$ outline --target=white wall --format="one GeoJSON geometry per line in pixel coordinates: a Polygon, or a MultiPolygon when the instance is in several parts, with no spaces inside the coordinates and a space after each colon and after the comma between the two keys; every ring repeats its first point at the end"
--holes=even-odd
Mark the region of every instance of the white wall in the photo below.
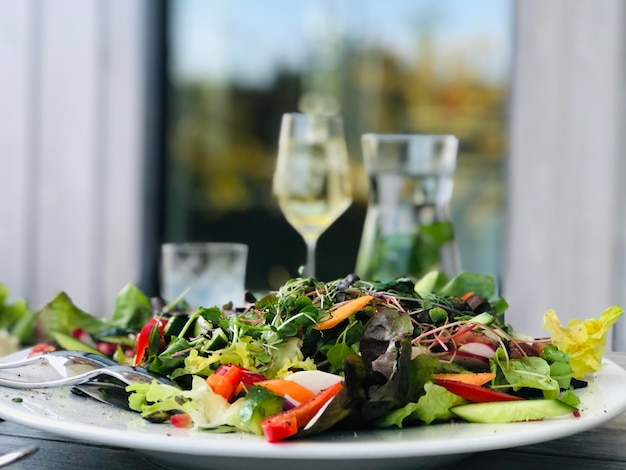
{"type": "MultiPolygon", "coordinates": [[[[541,327],[543,313],[552,307],[563,320],[596,316],[612,304],[626,305],[624,262],[626,232],[623,183],[624,169],[622,149],[624,132],[623,103],[626,86],[623,73],[626,60],[623,32],[626,28],[626,2],[618,0],[524,0],[517,3],[516,34],[510,129],[508,232],[503,292],[511,307],[508,319],[522,331],[537,335],[545,333],[541,327]]],[[[616,342],[615,347],[624,348],[626,337],[616,342]]],[[[621,325],[616,330],[622,338],[621,325]]]]}
{"type": "Polygon", "coordinates": [[[48,0],[0,0],[0,250],[0,282],[9,285],[13,298],[26,297],[33,308],[39,308],[59,290],[66,290],[80,307],[95,314],[108,315],[115,294],[129,281],[139,281],[142,181],[141,175],[144,149],[144,2],[120,0],[48,0]]]}

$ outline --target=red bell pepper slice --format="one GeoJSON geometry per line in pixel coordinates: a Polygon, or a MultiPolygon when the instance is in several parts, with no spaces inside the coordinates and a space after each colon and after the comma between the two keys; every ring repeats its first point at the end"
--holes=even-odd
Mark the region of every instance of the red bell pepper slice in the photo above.
{"type": "Polygon", "coordinates": [[[186,413],[180,413],[174,414],[170,417],[170,423],[174,426],[178,428],[186,428],[190,426],[192,422],[192,419],[190,415],[186,413]]]}
{"type": "Polygon", "coordinates": [[[435,378],[434,383],[445,388],[450,392],[463,398],[471,402],[486,402],[505,401],[522,400],[523,398],[505,393],[489,389],[485,387],[467,383],[452,380],[436,379],[435,378]]]}
{"type": "Polygon", "coordinates": [[[31,357],[40,354],[55,351],[56,349],[55,347],[49,344],[43,343],[38,343],[32,347],[27,357],[31,357]]]}
{"type": "Polygon", "coordinates": [[[296,420],[282,420],[280,421],[276,420],[270,423],[266,421],[262,423],[262,427],[265,438],[269,442],[274,442],[281,441],[298,433],[298,426],[296,420]]]}
{"type": "Polygon", "coordinates": [[[151,334],[154,328],[157,327],[161,337],[163,336],[166,323],[166,321],[157,316],[153,316],[143,327],[138,334],[135,343],[135,350],[134,365],[136,366],[140,365],[144,358],[146,351],[148,348],[151,334]]]}
{"type": "Polygon", "coordinates": [[[319,392],[311,399],[295,407],[264,419],[261,424],[266,439],[270,442],[275,442],[297,434],[298,431],[306,426],[325,404],[339,393],[343,387],[343,382],[338,382],[319,392]]]}
{"type": "Polygon", "coordinates": [[[249,389],[257,383],[266,380],[266,378],[260,374],[249,370],[243,367],[231,364],[221,364],[218,368],[212,375],[211,378],[207,378],[207,382],[213,389],[212,384],[216,383],[220,381],[219,376],[223,376],[233,367],[239,368],[242,371],[243,375],[240,380],[239,384],[237,384],[234,393],[227,391],[227,395],[232,397],[238,394],[245,389],[249,389]]]}
{"type": "Polygon", "coordinates": [[[220,375],[225,375],[228,370],[232,367],[236,367],[242,370],[244,375],[241,380],[242,383],[247,386],[252,386],[261,381],[265,381],[267,379],[265,377],[257,372],[251,371],[241,366],[230,364],[221,364],[215,372],[215,374],[220,375]]]}

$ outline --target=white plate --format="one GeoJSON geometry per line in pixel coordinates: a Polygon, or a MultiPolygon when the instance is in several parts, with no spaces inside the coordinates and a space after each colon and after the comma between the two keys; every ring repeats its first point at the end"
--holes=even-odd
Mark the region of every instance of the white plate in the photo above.
{"type": "Polygon", "coordinates": [[[0,417],[51,433],[87,441],[137,450],[163,465],[189,468],[240,469],[251,463],[277,469],[319,469],[320,465],[330,465],[334,469],[357,469],[362,470],[386,467],[397,469],[410,468],[438,468],[460,460],[470,453],[538,443],[586,431],[617,416],[626,410],[626,371],[611,361],[603,360],[604,368],[594,376],[594,382],[578,393],[582,400],[581,415],[578,419],[571,416],[543,421],[495,425],[462,423],[433,425],[415,428],[329,433],[304,440],[271,444],[256,436],[240,434],[216,434],[176,428],[166,424],[152,424],[131,413],[73,395],[68,388],[49,390],[19,390],[0,387],[0,417]]]}

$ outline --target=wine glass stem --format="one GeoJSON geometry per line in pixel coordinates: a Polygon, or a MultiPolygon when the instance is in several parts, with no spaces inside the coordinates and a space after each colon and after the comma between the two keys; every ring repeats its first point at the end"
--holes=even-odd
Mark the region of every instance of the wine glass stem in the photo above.
{"type": "Polygon", "coordinates": [[[315,260],[316,248],[317,240],[306,240],[307,254],[307,258],[305,272],[305,276],[310,277],[315,277],[315,260]]]}

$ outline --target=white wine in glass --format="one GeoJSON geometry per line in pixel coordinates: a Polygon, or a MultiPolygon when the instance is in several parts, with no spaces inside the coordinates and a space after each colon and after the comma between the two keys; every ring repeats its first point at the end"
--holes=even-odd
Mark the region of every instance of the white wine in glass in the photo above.
{"type": "Polygon", "coordinates": [[[352,201],[347,149],[343,129],[343,122],[340,116],[324,116],[295,113],[283,114],[280,133],[278,157],[273,180],[273,191],[278,201],[280,208],[288,221],[302,236],[307,246],[306,276],[315,278],[315,255],[318,238],[349,206],[352,201]]]}

